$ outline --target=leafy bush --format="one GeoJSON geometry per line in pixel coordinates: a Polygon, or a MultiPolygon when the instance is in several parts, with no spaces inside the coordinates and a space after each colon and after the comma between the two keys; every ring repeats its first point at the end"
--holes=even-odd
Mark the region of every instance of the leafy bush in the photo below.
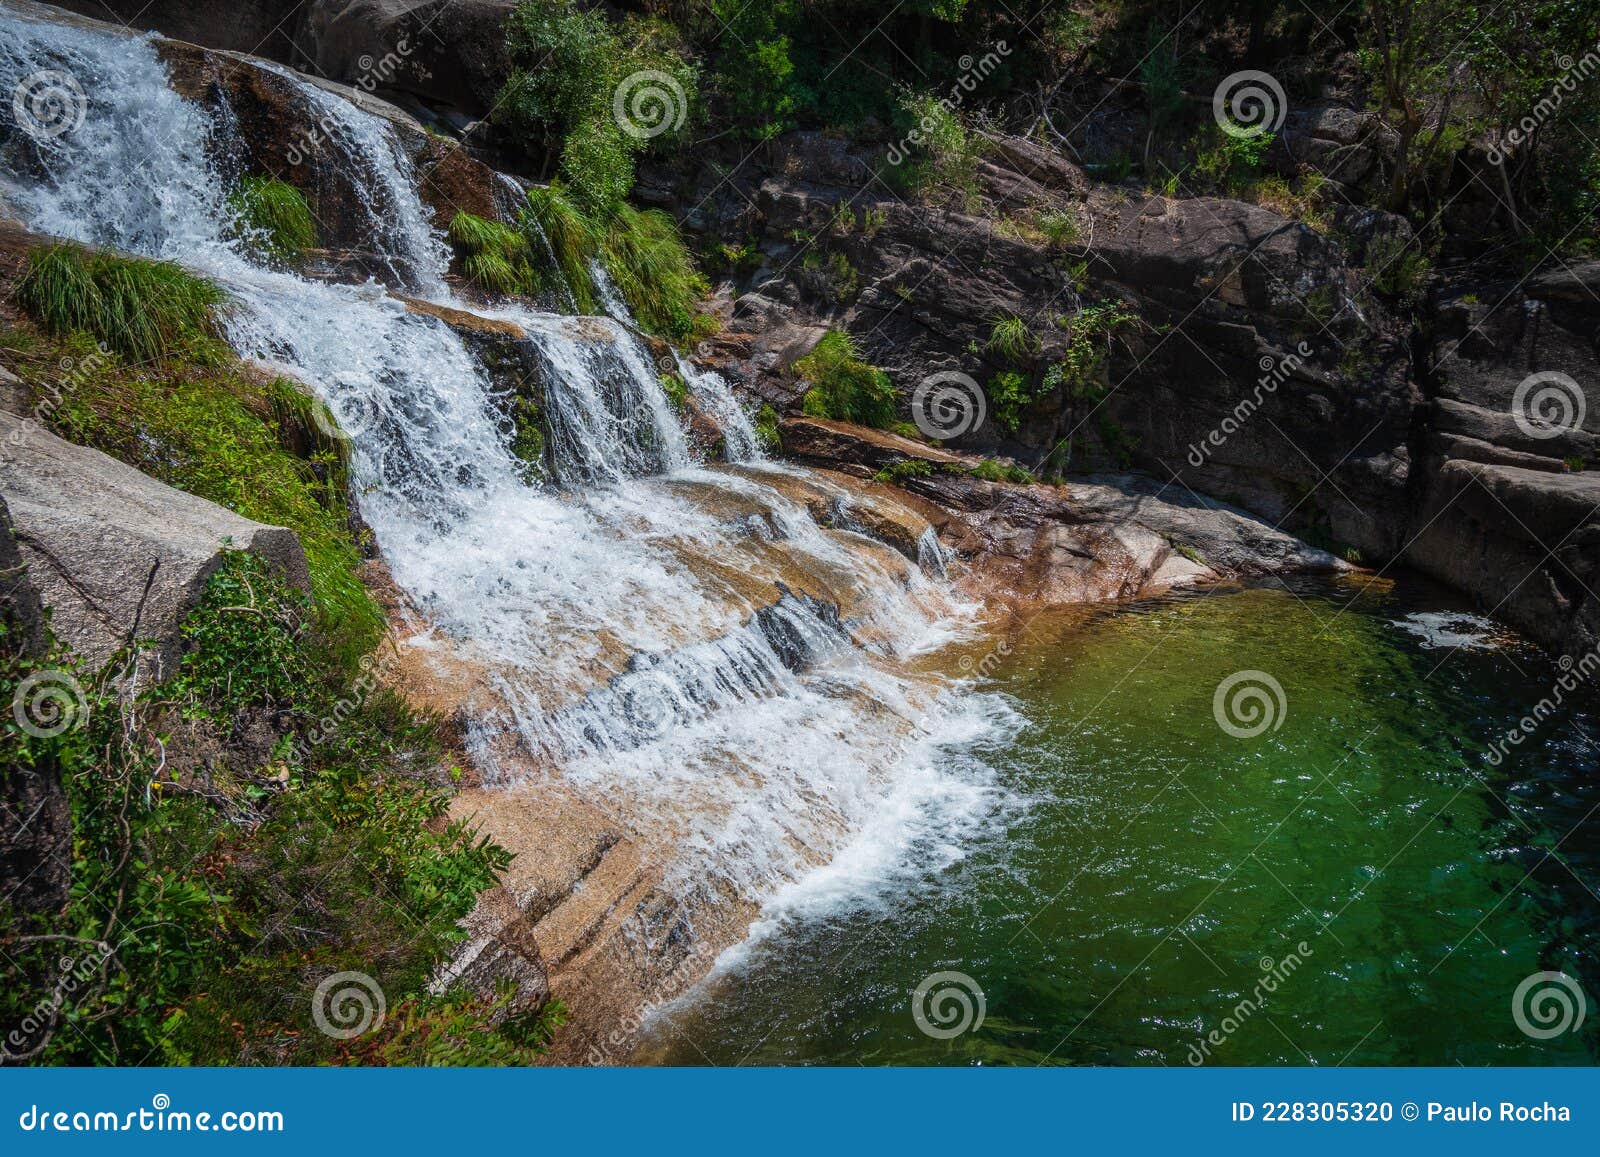
{"type": "Polygon", "coordinates": [[[589,215],[603,219],[616,209],[632,188],[636,156],[656,143],[669,144],[687,123],[696,90],[696,69],[685,61],[675,33],[660,21],[635,16],[615,24],[599,9],[583,7],[571,0],[530,0],[516,7],[506,21],[506,47],[513,69],[495,103],[495,121],[518,138],[531,158],[559,151],[561,170],[572,199],[589,215]],[[613,112],[613,101],[619,98],[630,112],[635,106],[628,96],[644,90],[621,91],[625,81],[647,71],[667,77],[643,82],[653,96],[639,100],[641,114],[670,127],[653,136],[654,120],[639,125],[640,132],[630,133],[613,112]]]}
{"type": "Polygon", "coordinates": [[[315,220],[304,195],[294,186],[278,179],[258,176],[244,178],[227,199],[227,205],[244,240],[261,255],[286,263],[295,261],[316,244],[315,220]]]}
{"type": "Polygon", "coordinates": [[[524,232],[536,228],[541,231],[551,247],[562,275],[572,294],[579,313],[592,314],[598,312],[598,298],[589,263],[598,253],[598,240],[595,228],[587,217],[567,195],[564,187],[558,180],[547,187],[533,187],[527,192],[524,232]]]}
{"type": "Polygon", "coordinates": [[[528,219],[544,230],[581,313],[598,312],[598,295],[589,266],[597,258],[642,328],[677,343],[709,335],[716,321],[697,314],[696,307],[708,288],[672,218],[661,210],[640,210],[623,203],[603,221],[593,219],[568,197],[565,187],[556,182],[547,188],[529,190],[528,219]]]}
{"type": "Polygon", "coordinates": [[[764,452],[773,454],[781,452],[781,439],[779,431],[779,414],[769,403],[762,403],[757,413],[753,424],[759,445],[764,452]]]}
{"type": "Polygon", "coordinates": [[[724,104],[727,116],[742,137],[751,140],[768,140],[793,127],[795,117],[809,97],[796,81],[789,36],[784,31],[794,19],[797,7],[793,0],[772,0],[754,4],[739,0],[712,0],[711,11],[727,33],[714,78],[715,87],[724,104]]]}
{"type": "Polygon", "coordinates": [[[993,458],[986,458],[970,471],[971,476],[989,482],[1003,482],[1017,484],[1031,483],[1034,479],[1033,475],[1025,468],[1015,463],[1003,462],[993,458]]]}
{"type": "Polygon", "coordinates": [[[601,257],[610,278],[642,327],[651,333],[681,342],[704,329],[706,323],[699,321],[695,307],[708,290],[705,280],[697,269],[672,217],[660,210],[640,210],[622,204],[608,221],[601,239],[601,257]]]}
{"type": "MultiPolygon", "coordinates": [[[[562,1010],[513,1009],[509,991],[488,998],[428,991],[438,965],[462,934],[457,924],[510,860],[508,854],[444,818],[445,796],[414,777],[439,755],[430,727],[355,666],[337,662],[310,621],[307,602],[252,555],[231,554],[181,628],[188,644],[179,677],[130,700],[119,659],[97,678],[81,671],[87,705],[77,726],[54,738],[36,738],[8,728],[0,736],[9,763],[54,761],[68,786],[74,836],[71,901],[46,929],[0,914],[0,1016],[13,1026],[28,1018],[71,954],[79,981],[30,1042],[41,1063],[526,1063],[536,1057],[562,1010]],[[312,990],[324,976],[347,969],[368,973],[387,997],[387,1019],[375,1032],[342,1043],[314,1029],[312,990]],[[192,768],[172,764],[174,717],[212,719],[224,753],[192,768]],[[229,737],[265,706],[287,731],[265,766],[229,737]],[[325,735],[315,730],[329,716],[341,721],[325,735]]],[[[10,696],[31,665],[5,637],[0,644],[0,692],[10,696]]]]}
{"type": "Polygon", "coordinates": [[[209,359],[218,355],[216,312],[226,299],[218,286],[172,263],[91,251],[75,245],[60,244],[31,249],[15,293],[18,301],[51,333],[62,336],[76,330],[86,332],[116,351],[147,363],[178,354],[209,359]]]}
{"type": "Polygon", "coordinates": [[[808,415],[881,428],[889,426],[895,419],[895,392],[886,374],[860,358],[851,335],[841,330],[830,330],[807,356],[794,363],[795,372],[812,385],[803,397],[803,410],[808,415]]]}

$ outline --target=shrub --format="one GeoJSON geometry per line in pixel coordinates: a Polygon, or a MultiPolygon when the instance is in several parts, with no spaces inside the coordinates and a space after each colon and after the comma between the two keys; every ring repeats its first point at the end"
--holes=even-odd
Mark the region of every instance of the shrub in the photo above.
{"type": "Polygon", "coordinates": [[[91,251],[68,243],[31,249],[15,293],[18,301],[50,332],[59,336],[83,330],[118,352],[144,363],[179,354],[211,360],[218,356],[216,312],[226,300],[220,287],[171,263],[91,251]]]}
{"type": "Polygon", "coordinates": [[[244,240],[259,253],[269,258],[287,263],[299,260],[316,242],[315,220],[304,195],[294,186],[278,179],[266,177],[246,177],[228,197],[227,205],[244,240]]]}
{"type": "Polygon", "coordinates": [[[886,374],[860,358],[852,338],[842,330],[830,330],[809,354],[795,363],[794,370],[812,386],[803,397],[803,411],[809,415],[881,428],[889,426],[895,420],[895,393],[886,374]]]}
{"type": "Polygon", "coordinates": [[[640,324],[646,331],[680,342],[705,331],[706,322],[700,321],[695,308],[708,289],[677,229],[672,217],[660,210],[641,210],[622,204],[607,223],[602,235],[601,256],[610,278],[640,324]]]}
{"type": "MultiPolygon", "coordinates": [[[[446,795],[414,778],[440,755],[431,727],[354,666],[337,662],[308,618],[306,601],[252,555],[229,554],[181,628],[187,646],[178,677],[130,699],[115,663],[98,677],[82,672],[87,704],[81,723],[62,736],[38,739],[9,728],[0,738],[9,762],[52,760],[68,785],[74,837],[72,899],[50,925],[79,939],[79,980],[35,1044],[39,1063],[304,1064],[362,1060],[395,1064],[525,1062],[535,1059],[562,1010],[514,1010],[507,991],[484,999],[455,990],[434,996],[428,985],[462,933],[457,924],[510,860],[507,853],[445,818],[446,795]],[[313,1030],[311,991],[321,977],[344,969],[368,973],[383,991],[389,1009],[383,1027],[345,1043],[313,1030]],[[220,744],[202,767],[180,770],[167,759],[174,718],[207,719],[220,744]],[[235,736],[268,707],[283,738],[266,762],[235,736]]],[[[0,912],[0,1016],[19,1024],[60,971],[61,947],[0,912]]],[[[0,690],[10,696],[29,665],[0,647],[0,690]]]]}
{"type": "Polygon", "coordinates": [[[1032,473],[1025,468],[1015,463],[1003,462],[993,458],[986,458],[970,470],[970,475],[981,480],[992,482],[1004,482],[1016,484],[1027,484],[1034,480],[1032,473]]]}
{"type": "Polygon", "coordinates": [[[595,230],[586,216],[571,200],[560,182],[553,182],[547,187],[534,187],[527,192],[523,227],[525,232],[535,228],[541,230],[554,254],[561,273],[573,296],[576,307],[581,314],[597,313],[597,295],[589,263],[598,253],[598,241],[595,230]]]}
{"type": "Polygon", "coordinates": [[[793,0],[774,0],[753,4],[740,0],[712,0],[711,11],[727,33],[715,72],[715,86],[724,103],[728,117],[741,136],[749,140],[768,140],[791,128],[806,96],[796,82],[789,37],[783,31],[795,17],[796,6],[793,0]]]}
{"type": "Polygon", "coordinates": [[[778,454],[782,450],[779,428],[779,414],[769,403],[762,403],[757,413],[753,424],[759,445],[764,452],[778,454]]]}
{"type": "Polygon", "coordinates": [[[619,206],[632,188],[636,157],[648,147],[669,142],[687,121],[696,88],[696,69],[686,63],[670,27],[656,20],[632,17],[615,24],[599,9],[583,7],[571,0],[530,0],[517,6],[506,20],[506,49],[513,68],[495,103],[495,120],[519,139],[530,156],[559,152],[564,180],[577,204],[593,217],[604,218],[619,206]],[[663,123],[674,127],[653,137],[628,132],[613,113],[613,100],[625,80],[641,72],[665,73],[671,84],[651,81],[647,88],[663,97],[662,103],[640,102],[641,112],[649,117],[664,114],[663,123]]]}

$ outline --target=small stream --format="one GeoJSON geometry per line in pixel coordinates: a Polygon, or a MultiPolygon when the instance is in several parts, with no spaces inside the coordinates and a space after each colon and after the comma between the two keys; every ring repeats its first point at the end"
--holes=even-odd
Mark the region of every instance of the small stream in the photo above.
{"type": "Polygon", "coordinates": [[[1594,777],[1600,717],[1561,708],[1495,767],[1488,748],[1551,690],[1560,671],[1542,652],[1450,611],[1450,595],[1409,577],[1396,583],[1311,582],[1180,596],[1120,609],[1065,614],[1013,626],[1001,648],[946,656],[955,670],[988,676],[1030,722],[1010,745],[983,753],[1024,807],[980,833],[968,858],[876,900],[792,911],[722,961],[711,980],[657,1019],[636,1060],[678,1063],[1057,1064],[1593,1064],[1600,1055],[1600,1017],[1545,1040],[1523,1033],[1513,1015],[1513,994],[1532,972],[1562,971],[1600,993],[1600,785],[1594,777]],[[1212,713],[1215,688],[1240,669],[1271,673],[1284,695],[1258,704],[1281,723],[1250,739],[1226,734],[1212,713]],[[918,984],[941,971],[924,1004],[925,1033],[911,1011],[918,984]]]}

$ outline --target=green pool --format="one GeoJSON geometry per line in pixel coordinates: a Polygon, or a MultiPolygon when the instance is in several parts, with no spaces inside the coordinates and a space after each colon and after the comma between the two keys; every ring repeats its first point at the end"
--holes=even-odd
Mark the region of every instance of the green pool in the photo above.
{"type": "Polygon", "coordinates": [[[1012,742],[980,753],[1013,802],[969,831],[946,834],[968,848],[960,862],[825,914],[783,920],[654,1024],[638,1059],[673,1063],[1058,1064],[1588,1064],[1600,1057],[1600,787],[1596,774],[1600,719],[1564,704],[1495,763],[1490,746],[1551,691],[1562,671],[1538,649],[1439,617],[1448,596],[1409,578],[1396,584],[1327,582],[1195,594],[1106,611],[1017,622],[1000,639],[947,658],[954,670],[983,671],[1028,722],[1012,742]],[[1588,992],[1586,1020],[1577,1024],[1573,989],[1588,992]]]}

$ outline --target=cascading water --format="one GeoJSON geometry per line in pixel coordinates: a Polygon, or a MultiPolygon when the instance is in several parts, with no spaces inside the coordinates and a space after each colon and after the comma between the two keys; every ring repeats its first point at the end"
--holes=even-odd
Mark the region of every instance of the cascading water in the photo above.
{"type": "MultiPolygon", "coordinates": [[[[808,472],[761,462],[751,424],[720,378],[678,363],[693,392],[722,423],[736,468],[696,464],[648,355],[620,319],[496,311],[524,328],[547,368],[546,401],[558,487],[530,486],[509,447],[486,373],[448,325],[410,310],[381,285],[324,284],[256,265],[234,235],[217,162],[206,153],[216,125],[171,91],[150,39],[43,23],[9,11],[0,17],[0,91],[43,68],[79,76],[90,103],[80,131],[37,140],[15,132],[3,146],[3,195],[32,229],[181,262],[219,281],[234,298],[226,335],[242,356],[273,364],[317,391],[350,436],[358,501],[398,585],[496,695],[468,738],[491,782],[551,773],[623,810],[671,884],[685,892],[724,884],[749,901],[855,894],[900,872],[933,869],[960,853],[960,832],[1000,802],[988,769],[962,751],[1013,722],[1003,703],[906,670],[900,662],[961,632],[972,614],[944,588],[937,544],[919,546],[925,566],[859,535],[819,525],[801,491],[830,503],[844,494],[808,472]]],[[[446,303],[445,248],[432,229],[390,125],[330,92],[272,68],[299,96],[372,208],[373,244],[396,285],[446,303]]]]}

